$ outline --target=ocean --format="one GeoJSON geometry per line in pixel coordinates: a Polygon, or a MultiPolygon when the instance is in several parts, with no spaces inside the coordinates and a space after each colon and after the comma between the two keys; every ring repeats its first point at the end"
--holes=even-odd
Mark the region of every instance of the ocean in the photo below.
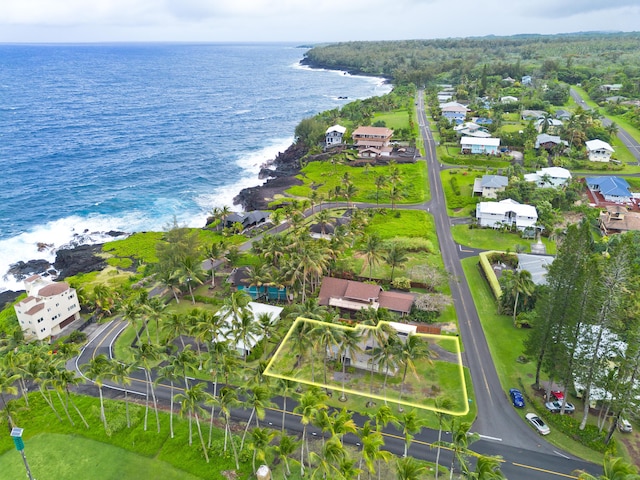
{"type": "Polygon", "coordinates": [[[162,230],[176,218],[180,225],[201,227],[213,206],[232,206],[232,199],[241,189],[263,183],[257,177],[260,167],[292,143],[295,126],[304,118],[354,100],[387,93],[391,88],[379,78],[352,76],[344,72],[309,69],[299,65],[305,50],[284,44],[89,44],[85,45],[0,45],[0,212],[0,291],[22,289],[22,283],[4,276],[11,263],[36,259],[54,260],[55,250],[72,242],[99,243],[106,239],[104,232],[162,230]]]}

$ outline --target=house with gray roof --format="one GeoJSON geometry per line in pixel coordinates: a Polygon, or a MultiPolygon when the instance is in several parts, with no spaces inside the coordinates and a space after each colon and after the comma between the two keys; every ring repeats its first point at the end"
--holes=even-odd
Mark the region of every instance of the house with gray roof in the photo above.
{"type": "Polygon", "coordinates": [[[508,185],[508,177],[500,175],[484,175],[480,178],[476,178],[474,181],[473,191],[472,196],[481,196],[484,198],[490,198],[494,199],[497,198],[497,193],[505,190],[508,185]]]}
{"type": "Polygon", "coordinates": [[[542,148],[549,150],[561,144],[568,146],[568,142],[561,139],[560,136],[547,134],[548,133],[542,133],[537,136],[534,147],[537,149],[542,148]]]}

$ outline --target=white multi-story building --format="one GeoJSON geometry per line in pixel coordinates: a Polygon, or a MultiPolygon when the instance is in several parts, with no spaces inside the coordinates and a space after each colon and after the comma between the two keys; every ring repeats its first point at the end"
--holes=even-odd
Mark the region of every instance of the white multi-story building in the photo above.
{"type": "Polygon", "coordinates": [[[537,212],[534,206],[519,203],[511,199],[506,199],[499,202],[481,202],[476,205],[476,217],[479,226],[486,227],[498,228],[503,225],[514,226],[519,230],[523,230],[528,227],[534,227],[538,218],[537,212]]]}
{"type": "Polygon", "coordinates": [[[611,155],[615,152],[611,145],[599,139],[596,139],[585,142],[585,145],[589,161],[608,162],[611,160],[611,155]]]}
{"type": "Polygon", "coordinates": [[[17,317],[26,339],[36,339],[41,340],[59,334],[63,328],[79,318],[80,307],[76,292],[67,282],[53,282],[38,275],[34,275],[25,280],[25,288],[28,296],[14,306],[17,317]]]}
{"type": "Polygon", "coordinates": [[[326,130],[325,139],[325,146],[330,147],[336,145],[341,145],[343,142],[343,137],[347,128],[337,124],[330,127],[326,130]]]}

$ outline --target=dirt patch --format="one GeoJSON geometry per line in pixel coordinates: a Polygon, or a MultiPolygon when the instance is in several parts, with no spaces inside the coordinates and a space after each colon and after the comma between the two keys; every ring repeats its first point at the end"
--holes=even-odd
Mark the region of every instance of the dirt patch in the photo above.
{"type": "Polygon", "coordinates": [[[632,458],[631,462],[637,467],[640,468],[640,441],[635,435],[631,434],[625,434],[619,438],[619,442],[623,444],[628,453],[629,458],[632,458]]]}

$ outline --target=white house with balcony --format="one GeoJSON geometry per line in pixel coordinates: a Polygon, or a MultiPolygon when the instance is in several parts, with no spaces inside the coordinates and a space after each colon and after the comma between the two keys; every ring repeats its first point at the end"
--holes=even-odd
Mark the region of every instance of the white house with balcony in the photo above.
{"type": "Polygon", "coordinates": [[[539,188],[558,188],[567,184],[572,177],[570,171],[562,167],[546,167],[539,170],[535,173],[525,174],[523,178],[527,181],[536,183],[539,188]]]}
{"type": "Polygon", "coordinates": [[[466,136],[461,138],[460,142],[461,148],[461,152],[464,154],[474,154],[495,155],[499,154],[500,138],[479,138],[466,136]]]}
{"type": "Polygon", "coordinates": [[[499,202],[481,202],[476,205],[476,217],[478,225],[484,227],[499,228],[503,226],[514,226],[519,230],[523,230],[529,227],[534,227],[538,219],[537,211],[534,206],[519,203],[511,199],[506,199],[499,202]]]}
{"type": "Polygon", "coordinates": [[[615,151],[608,143],[598,139],[590,140],[585,143],[587,153],[589,161],[604,162],[610,162],[611,156],[615,151]]]}
{"type": "Polygon", "coordinates": [[[330,127],[326,130],[325,139],[325,146],[330,147],[337,145],[341,145],[343,142],[343,138],[346,131],[346,127],[337,124],[330,127]]]}
{"type": "Polygon", "coordinates": [[[17,303],[14,307],[19,323],[27,340],[33,339],[42,340],[60,333],[63,328],[79,318],[80,307],[76,292],[67,282],[53,282],[36,274],[25,280],[26,298],[17,303]]]}

